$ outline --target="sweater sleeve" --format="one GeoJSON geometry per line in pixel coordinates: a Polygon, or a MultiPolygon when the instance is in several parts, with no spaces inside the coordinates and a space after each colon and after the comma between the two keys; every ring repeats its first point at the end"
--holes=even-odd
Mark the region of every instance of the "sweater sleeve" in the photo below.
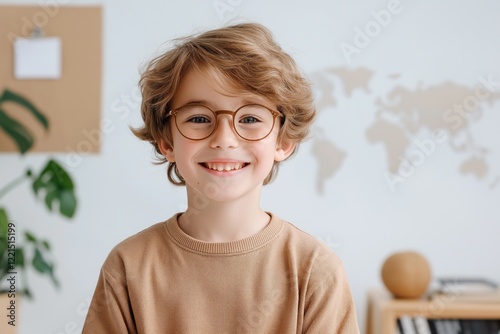
{"type": "Polygon", "coordinates": [[[312,267],[308,285],[307,297],[304,313],[303,333],[312,334],[316,333],[335,334],[360,334],[359,330],[354,303],[344,268],[340,260],[334,254],[330,253],[317,257],[312,267]]]}
{"type": "Polygon", "coordinates": [[[113,275],[103,267],[101,270],[99,278],[89,309],[82,332],[82,334],[119,334],[126,333],[133,334],[137,333],[136,328],[125,281],[120,279],[121,275],[113,275]]]}

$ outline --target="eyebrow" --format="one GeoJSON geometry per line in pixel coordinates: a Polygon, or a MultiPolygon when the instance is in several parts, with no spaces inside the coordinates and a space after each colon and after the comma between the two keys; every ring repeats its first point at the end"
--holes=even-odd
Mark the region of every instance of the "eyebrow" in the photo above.
{"type": "Polygon", "coordinates": [[[190,100],[187,102],[182,104],[175,108],[171,108],[171,110],[175,110],[185,106],[192,105],[199,105],[210,106],[209,102],[205,100],[190,100]]]}
{"type": "Polygon", "coordinates": [[[245,97],[242,101],[242,105],[247,104],[261,104],[265,106],[267,105],[266,100],[265,102],[262,98],[256,97],[252,99],[246,98],[245,97]]]}
{"type": "MultiPolygon", "coordinates": [[[[213,110],[217,110],[220,108],[216,108],[214,104],[206,100],[201,100],[203,99],[198,100],[194,99],[195,100],[189,100],[185,103],[176,108],[172,108],[172,110],[174,110],[184,106],[193,105],[203,105],[208,107],[213,110]]],[[[237,104],[233,107],[231,108],[236,109],[242,106],[250,104],[260,104],[264,106],[269,107],[265,101],[257,97],[256,97],[252,99],[250,98],[244,98],[237,104]]],[[[274,106],[272,106],[272,108],[277,108],[274,106]]]]}

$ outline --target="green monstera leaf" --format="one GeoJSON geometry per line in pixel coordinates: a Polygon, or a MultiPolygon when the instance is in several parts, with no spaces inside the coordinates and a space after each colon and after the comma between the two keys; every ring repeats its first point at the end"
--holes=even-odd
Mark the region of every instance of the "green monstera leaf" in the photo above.
{"type": "Polygon", "coordinates": [[[45,199],[45,203],[48,209],[52,211],[54,202],[59,202],[59,212],[63,215],[69,218],[73,216],[76,210],[77,204],[77,200],[74,191],[74,185],[72,180],[68,174],[61,165],[60,165],[54,160],[50,160],[40,174],[33,180],[32,188],[37,196],[40,194],[40,190],[44,189],[45,199]]]}
{"type": "MultiPolygon", "coordinates": [[[[13,266],[11,241],[12,233],[15,233],[15,270],[23,273],[19,276],[21,285],[17,287],[17,292],[29,298],[34,297],[29,287],[28,276],[24,273],[31,269],[38,274],[50,278],[55,286],[59,288],[59,282],[55,274],[55,266],[49,241],[37,237],[34,233],[24,230],[24,237],[17,238],[18,229],[9,219],[6,209],[0,206],[0,294],[7,291],[4,278],[11,271],[13,266]]],[[[74,184],[70,176],[63,167],[54,160],[49,160],[38,175],[30,169],[7,184],[0,189],[0,198],[2,198],[12,190],[29,179],[35,196],[42,197],[47,208],[51,211],[58,209],[61,214],[69,218],[74,216],[77,206],[77,201],[74,189],[74,184]]],[[[43,113],[27,99],[20,95],[5,88],[0,94],[0,130],[13,140],[21,154],[28,152],[33,146],[35,142],[35,138],[28,128],[22,123],[23,119],[8,109],[16,105],[37,121],[47,131],[49,127],[49,122],[43,113]]]]}
{"type": "Polygon", "coordinates": [[[32,114],[39,123],[47,130],[49,126],[48,120],[31,102],[20,95],[6,89],[5,89],[0,96],[0,126],[5,132],[9,136],[13,139],[22,155],[29,150],[34,145],[34,138],[31,132],[23,125],[15,119],[9,116],[5,111],[3,106],[4,102],[10,102],[19,105],[32,114]]]}
{"type": "Polygon", "coordinates": [[[8,219],[7,212],[2,208],[0,208],[0,278],[2,277],[2,273],[8,271],[7,255],[8,243],[8,238],[7,240],[8,232],[8,219]]]}

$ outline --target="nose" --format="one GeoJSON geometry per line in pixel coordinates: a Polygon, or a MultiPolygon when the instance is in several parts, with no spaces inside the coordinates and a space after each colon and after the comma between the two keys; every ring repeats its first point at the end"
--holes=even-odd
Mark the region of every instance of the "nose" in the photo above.
{"type": "Polygon", "coordinates": [[[232,125],[232,117],[229,115],[219,115],[217,124],[216,128],[210,137],[210,146],[213,148],[234,148],[238,146],[239,137],[235,132],[232,125]]]}

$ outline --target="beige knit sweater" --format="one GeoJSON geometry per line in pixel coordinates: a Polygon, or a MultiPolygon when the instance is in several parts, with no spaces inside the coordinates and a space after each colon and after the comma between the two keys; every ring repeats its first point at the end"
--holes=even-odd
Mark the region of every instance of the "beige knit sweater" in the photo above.
{"type": "Polygon", "coordinates": [[[306,233],[273,215],[267,227],[256,235],[239,241],[223,243],[209,243],[191,238],[180,229],[176,215],[167,221],[154,225],[118,244],[110,253],[103,266],[83,330],[83,334],[117,333],[184,334],[289,333],[359,333],[352,296],[341,261],[328,248],[306,233]]]}

